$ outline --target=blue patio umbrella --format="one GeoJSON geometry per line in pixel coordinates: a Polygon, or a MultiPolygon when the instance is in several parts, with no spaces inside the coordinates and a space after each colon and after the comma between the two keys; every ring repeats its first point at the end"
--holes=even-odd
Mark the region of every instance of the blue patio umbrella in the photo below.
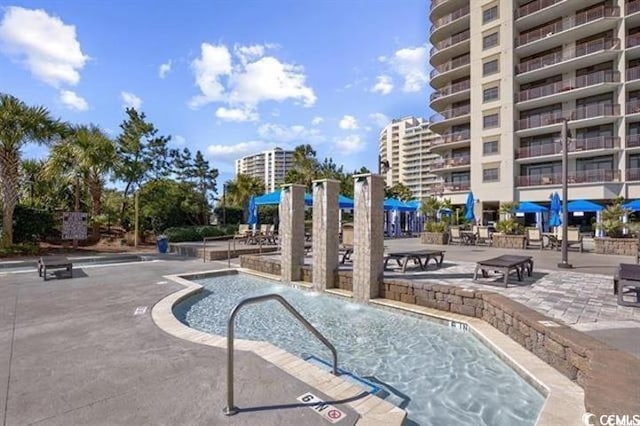
{"type": "Polygon", "coordinates": [[[628,210],[634,211],[640,211],[640,199],[638,200],[636,200],[623,204],[623,207],[628,210]]]}
{"type": "MultiPolygon", "coordinates": [[[[255,198],[255,204],[259,206],[262,205],[278,205],[280,202],[281,190],[276,190],[276,191],[259,196],[255,198]]],[[[304,198],[305,205],[310,206],[312,205],[312,198],[311,194],[305,193],[304,198]]]]}
{"type": "Polygon", "coordinates": [[[258,220],[257,206],[255,202],[255,197],[256,196],[252,195],[249,201],[248,212],[248,218],[247,223],[251,225],[253,225],[257,224],[258,220]]]}
{"type": "Polygon", "coordinates": [[[469,221],[475,221],[474,209],[475,201],[474,196],[472,192],[470,192],[467,197],[465,204],[465,208],[466,210],[464,218],[469,221]]]}
{"type": "Polygon", "coordinates": [[[343,195],[339,195],[338,200],[339,208],[342,209],[353,209],[354,207],[354,200],[348,197],[343,195]]]}
{"type": "Polygon", "coordinates": [[[576,200],[568,202],[567,207],[568,212],[596,212],[604,210],[604,207],[598,204],[585,200],[576,200]]]}
{"type": "Polygon", "coordinates": [[[557,192],[555,192],[552,197],[551,202],[550,210],[551,214],[549,222],[549,226],[553,227],[557,227],[561,225],[562,221],[560,217],[561,211],[561,203],[560,198],[557,192]]]}
{"type": "Polygon", "coordinates": [[[548,211],[549,210],[545,207],[531,202],[521,202],[514,211],[517,213],[540,213],[548,211]]]}

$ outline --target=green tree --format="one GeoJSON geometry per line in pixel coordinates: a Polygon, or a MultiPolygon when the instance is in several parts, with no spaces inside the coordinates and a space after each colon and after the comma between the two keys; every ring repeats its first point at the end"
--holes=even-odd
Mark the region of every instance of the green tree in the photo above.
{"type": "Polygon", "coordinates": [[[218,170],[209,166],[209,162],[205,160],[203,154],[198,150],[195,156],[191,173],[194,185],[200,196],[201,202],[200,201],[201,224],[208,224],[209,200],[209,194],[216,192],[216,180],[218,176],[218,170]]]}
{"type": "Polygon", "coordinates": [[[294,150],[293,157],[293,163],[294,167],[288,171],[284,181],[287,183],[295,183],[304,185],[307,189],[307,191],[311,191],[312,181],[316,178],[319,168],[319,164],[316,157],[317,153],[310,144],[298,145],[294,150]]]}
{"type": "Polygon", "coordinates": [[[0,94],[0,180],[2,184],[3,217],[2,238],[2,246],[8,249],[13,243],[13,214],[19,194],[20,182],[20,175],[19,171],[22,147],[27,143],[47,144],[64,132],[64,127],[60,121],[53,119],[47,109],[41,106],[29,106],[15,97],[7,94],[0,94]]]}
{"type": "Polygon", "coordinates": [[[140,229],[145,230],[152,230],[157,234],[168,228],[189,225],[194,225],[200,223],[200,195],[189,182],[178,182],[173,179],[164,179],[155,179],[145,183],[141,187],[139,193],[139,202],[140,208],[139,215],[140,229]]]}
{"type": "Polygon", "coordinates": [[[385,197],[396,198],[402,201],[407,201],[413,199],[413,192],[407,186],[400,182],[398,182],[392,186],[385,188],[385,197]]]}
{"type": "Polygon", "coordinates": [[[120,125],[122,132],[116,140],[116,149],[118,161],[114,171],[115,178],[124,182],[123,201],[121,212],[121,220],[124,216],[129,195],[149,179],[159,179],[168,175],[171,169],[169,152],[167,146],[170,137],[158,136],[158,131],[153,124],[147,121],[144,113],[139,113],[133,108],[126,108],[127,119],[120,125]]]}
{"type": "Polygon", "coordinates": [[[224,200],[227,205],[238,207],[243,209],[244,213],[244,220],[246,216],[249,200],[252,195],[260,195],[264,193],[264,184],[261,180],[245,174],[238,174],[233,180],[229,181],[225,184],[226,188],[225,200],[224,200]]]}

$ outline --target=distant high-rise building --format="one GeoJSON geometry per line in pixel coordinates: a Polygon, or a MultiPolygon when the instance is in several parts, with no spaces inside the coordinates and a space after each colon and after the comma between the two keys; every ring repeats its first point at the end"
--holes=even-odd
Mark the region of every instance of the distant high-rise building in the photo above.
{"type": "Polygon", "coordinates": [[[569,199],[588,199],[606,202],[617,196],[640,198],[640,2],[636,0],[432,0],[430,4],[431,84],[435,91],[430,98],[430,106],[438,113],[431,118],[430,129],[441,135],[431,149],[444,157],[444,167],[432,169],[445,181],[432,189],[435,193],[451,199],[454,204],[462,204],[471,189],[484,212],[496,212],[501,201],[527,201],[548,202],[550,193],[561,190],[562,178],[561,128],[566,118],[570,131],[568,174],[569,199]]]}
{"type": "Polygon", "coordinates": [[[402,183],[411,189],[415,198],[419,199],[428,196],[430,188],[439,180],[429,169],[439,156],[429,152],[430,144],[439,136],[428,129],[429,122],[421,118],[407,117],[400,119],[395,119],[380,132],[379,147],[380,161],[391,167],[383,174],[387,186],[392,186],[397,183],[402,183]]]}
{"type": "Polygon", "coordinates": [[[287,151],[277,147],[273,149],[246,156],[240,159],[235,160],[235,170],[236,176],[239,174],[245,174],[259,179],[263,181],[265,185],[265,191],[270,192],[274,191],[283,183],[287,173],[293,166],[293,151],[287,151]]]}

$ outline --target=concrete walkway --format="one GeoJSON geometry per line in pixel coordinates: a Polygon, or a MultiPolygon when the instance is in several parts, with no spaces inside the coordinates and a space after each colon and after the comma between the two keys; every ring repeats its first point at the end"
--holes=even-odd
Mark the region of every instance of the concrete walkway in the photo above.
{"type": "MultiPolygon", "coordinates": [[[[35,273],[0,273],[0,417],[3,425],[44,424],[49,425],[98,424],[195,424],[236,425],[329,424],[310,408],[297,405],[296,397],[310,391],[327,400],[324,395],[254,355],[243,352],[236,352],[236,405],[247,410],[233,417],[225,417],[221,412],[226,403],[226,351],[179,340],[158,329],[150,317],[151,308],[157,301],[182,287],[162,279],[163,275],[224,268],[226,264],[174,258],[170,260],[124,265],[94,266],[76,270],[76,278],[42,281],[35,273]]],[[[355,424],[355,412],[343,405],[335,404],[350,415],[340,424],[355,424]]]]}

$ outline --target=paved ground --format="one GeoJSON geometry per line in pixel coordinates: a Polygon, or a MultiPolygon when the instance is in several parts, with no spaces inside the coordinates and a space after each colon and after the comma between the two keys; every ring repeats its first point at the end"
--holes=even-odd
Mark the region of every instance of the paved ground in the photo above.
{"type": "MultiPolygon", "coordinates": [[[[0,269],[0,421],[4,425],[43,424],[49,425],[100,424],[182,424],[248,425],[327,424],[325,420],[309,408],[296,405],[296,397],[312,389],[251,353],[236,352],[236,402],[245,412],[229,418],[223,416],[222,409],[226,404],[225,368],[226,351],[179,340],[163,332],[152,321],[149,310],[159,299],[183,287],[160,278],[166,274],[225,267],[226,263],[209,263],[172,257],[171,260],[124,265],[90,266],[76,270],[74,279],[42,281],[34,270],[27,273],[10,273],[0,269]],[[134,315],[137,307],[147,307],[146,313],[134,315]]],[[[350,414],[350,425],[356,420],[353,411],[339,405],[350,414]]]]}

